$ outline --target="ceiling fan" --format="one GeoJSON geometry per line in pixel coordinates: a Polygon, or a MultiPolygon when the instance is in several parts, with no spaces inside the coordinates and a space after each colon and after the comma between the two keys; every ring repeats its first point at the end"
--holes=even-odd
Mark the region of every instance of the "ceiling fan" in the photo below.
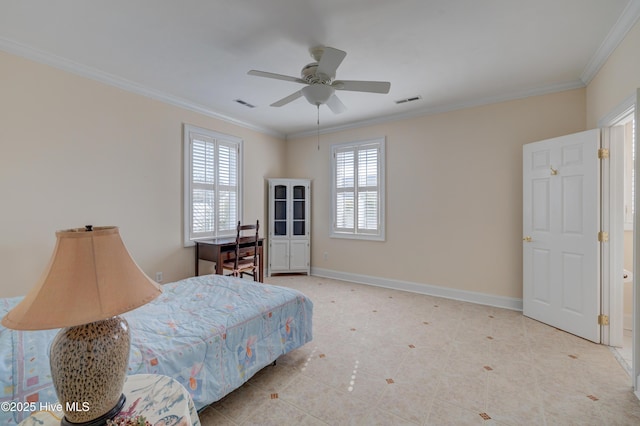
{"type": "Polygon", "coordinates": [[[303,96],[313,105],[319,106],[325,104],[336,114],[346,111],[346,107],[335,94],[335,90],[340,90],[387,94],[390,89],[390,83],[379,81],[339,80],[334,80],[337,68],[346,56],[346,52],[330,47],[319,46],[310,49],[310,54],[315,61],[304,66],[301,71],[301,78],[257,70],[249,70],[248,75],[258,76],[299,83],[306,86],[292,94],[271,104],[274,107],[281,107],[303,96]]]}

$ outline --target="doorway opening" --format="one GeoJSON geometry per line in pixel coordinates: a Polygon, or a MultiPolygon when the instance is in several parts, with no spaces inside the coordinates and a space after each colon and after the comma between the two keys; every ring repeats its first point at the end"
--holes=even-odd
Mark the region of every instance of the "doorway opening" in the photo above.
{"type": "Polygon", "coordinates": [[[630,108],[612,125],[620,130],[612,134],[615,138],[610,142],[622,152],[622,172],[623,176],[621,201],[622,207],[621,211],[616,213],[622,221],[622,237],[623,241],[622,250],[623,265],[622,278],[622,289],[617,293],[622,295],[622,302],[617,305],[623,311],[621,316],[618,312],[618,317],[622,316],[622,337],[620,344],[614,348],[623,367],[631,374],[633,362],[633,285],[634,263],[634,230],[635,178],[634,164],[636,155],[634,143],[635,131],[635,108],[630,108]]]}

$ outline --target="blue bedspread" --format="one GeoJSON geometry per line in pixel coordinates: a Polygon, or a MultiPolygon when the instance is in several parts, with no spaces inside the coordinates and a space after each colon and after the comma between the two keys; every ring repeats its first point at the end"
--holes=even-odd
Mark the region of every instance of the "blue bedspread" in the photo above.
{"type": "MultiPolygon", "coordinates": [[[[123,315],[130,324],[132,342],[129,363],[129,374],[150,373],[166,375],[177,379],[191,394],[198,410],[216,401],[240,386],[261,369],[270,364],[280,356],[311,341],[313,303],[305,296],[296,290],[217,275],[206,275],[163,285],[163,294],[149,304],[123,315]]],[[[45,403],[58,401],[51,381],[49,362],[49,346],[58,330],[30,331],[14,331],[0,326],[0,403],[5,401],[45,403]]],[[[0,411],[0,425],[18,423],[31,412],[0,411]]],[[[21,298],[0,299],[0,316],[4,316],[21,298]]]]}

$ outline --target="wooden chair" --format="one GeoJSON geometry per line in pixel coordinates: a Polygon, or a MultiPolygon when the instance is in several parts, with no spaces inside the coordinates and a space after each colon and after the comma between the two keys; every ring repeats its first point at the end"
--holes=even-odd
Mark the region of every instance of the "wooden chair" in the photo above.
{"type": "Polygon", "coordinates": [[[259,232],[259,221],[257,220],[255,225],[241,225],[240,220],[238,223],[234,258],[223,261],[223,269],[232,270],[231,275],[237,277],[242,277],[246,274],[253,276],[254,281],[258,281],[259,274],[258,273],[258,254],[259,232]],[[242,235],[248,231],[256,231],[246,235],[242,235]]]}

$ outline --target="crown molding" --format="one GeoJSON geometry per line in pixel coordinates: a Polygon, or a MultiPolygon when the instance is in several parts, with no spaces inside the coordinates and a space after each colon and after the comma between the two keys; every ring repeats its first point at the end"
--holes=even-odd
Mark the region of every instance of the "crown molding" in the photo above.
{"type": "Polygon", "coordinates": [[[258,132],[284,139],[286,135],[268,128],[243,121],[219,113],[209,108],[191,101],[162,92],[100,70],[80,64],[62,57],[50,54],[16,42],[0,37],[0,50],[80,76],[86,78],[133,93],[207,116],[258,132]]]}
{"type": "Polygon", "coordinates": [[[592,81],[609,57],[617,47],[621,43],[640,17],[640,0],[630,0],[615,24],[605,38],[603,42],[587,64],[580,78],[586,86],[592,81]]]}
{"type": "MultiPolygon", "coordinates": [[[[527,90],[510,92],[502,95],[485,97],[465,102],[452,104],[435,106],[409,111],[403,113],[384,116],[366,120],[356,121],[342,125],[324,128],[319,130],[319,134],[327,134],[357,128],[380,124],[392,121],[396,121],[460,110],[530,97],[586,87],[581,80],[574,81],[549,85],[527,90]]],[[[318,135],[318,129],[313,129],[305,131],[287,134],[286,140],[292,140],[318,135]]]]}

